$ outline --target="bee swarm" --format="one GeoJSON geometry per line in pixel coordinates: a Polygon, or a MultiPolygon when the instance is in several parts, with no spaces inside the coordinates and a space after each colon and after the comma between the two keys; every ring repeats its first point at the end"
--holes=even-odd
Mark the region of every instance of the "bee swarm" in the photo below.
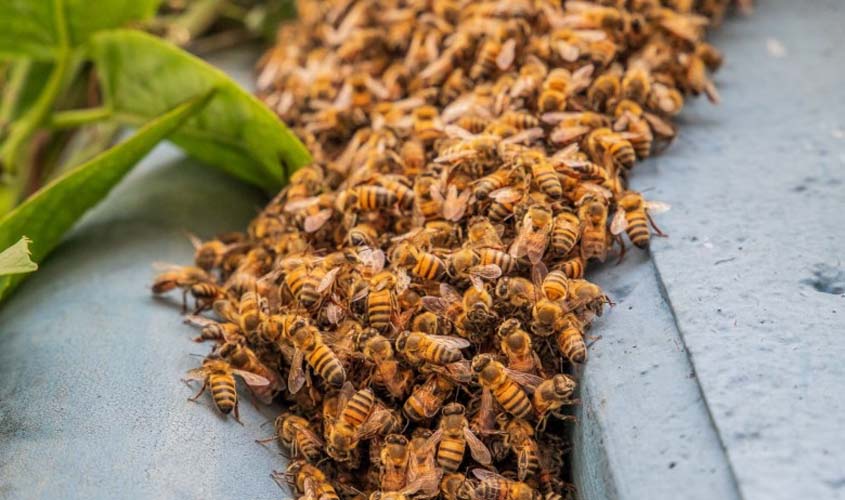
{"type": "Polygon", "coordinates": [[[226,234],[208,242],[196,241],[196,267],[175,268],[156,277],[155,294],[178,288],[196,298],[197,310],[186,319],[202,329],[197,340],[215,343],[209,358],[189,376],[209,386],[218,410],[238,413],[234,375],[242,377],[255,400],[284,401],[288,408],[276,421],[276,438],[291,460],[286,472],[275,477],[288,483],[297,498],[432,498],[488,500],[550,500],[568,494],[565,433],[580,365],[586,361],[589,324],[610,301],[600,288],[583,278],[586,265],[624,251],[624,238],[645,249],[655,228],[650,215],[666,207],[625,188],[633,163],[672,141],[676,131],[671,122],[688,96],[704,93],[715,103],[719,97],[708,74],[720,66],[721,53],[702,40],[707,29],[721,21],[729,0],[634,0],[574,1],[362,0],[300,1],[298,22],[281,27],[277,45],[262,59],[258,83],[260,97],[288,123],[311,150],[315,162],[292,173],[289,185],[253,220],[245,234],[226,234]]]}

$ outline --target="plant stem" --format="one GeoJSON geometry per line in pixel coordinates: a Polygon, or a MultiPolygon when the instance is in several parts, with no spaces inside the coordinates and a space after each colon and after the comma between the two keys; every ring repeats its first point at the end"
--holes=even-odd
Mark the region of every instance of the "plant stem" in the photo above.
{"type": "Polygon", "coordinates": [[[5,83],[2,99],[2,103],[0,103],[0,128],[5,128],[8,123],[12,121],[17,107],[17,103],[21,94],[32,64],[31,60],[24,59],[12,62],[9,70],[8,79],[5,83]]]}
{"type": "Polygon", "coordinates": [[[51,128],[58,129],[78,127],[84,125],[108,119],[112,116],[112,110],[104,106],[100,107],[77,110],[70,110],[57,112],[52,115],[49,125],[51,128]]]}

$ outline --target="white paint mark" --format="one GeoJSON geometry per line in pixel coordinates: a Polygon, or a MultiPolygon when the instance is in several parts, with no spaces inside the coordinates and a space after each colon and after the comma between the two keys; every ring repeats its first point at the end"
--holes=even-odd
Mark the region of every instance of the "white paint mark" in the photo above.
{"type": "Polygon", "coordinates": [[[787,51],[784,45],[778,40],[770,37],[766,41],[767,50],[772,57],[781,58],[785,57],[787,55],[787,51]]]}

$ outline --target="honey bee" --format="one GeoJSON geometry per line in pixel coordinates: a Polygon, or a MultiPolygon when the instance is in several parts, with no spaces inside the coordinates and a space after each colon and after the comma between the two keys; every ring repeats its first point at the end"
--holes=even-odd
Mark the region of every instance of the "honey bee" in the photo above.
{"type": "Polygon", "coordinates": [[[225,293],[204,270],[198,267],[187,266],[183,267],[175,266],[166,266],[166,270],[155,277],[152,287],[152,292],[157,295],[162,294],[180,287],[183,293],[182,297],[183,313],[186,309],[186,298],[189,291],[197,302],[197,310],[201,309],[212,303],[217,299],[225,296],[225,293]]]}
{"type": "Polygon", "coordinates": [[[538,205],[534,205],[528,209],[518,228],[518,233],[509,251],[510,255],[515,258],[526,256],[532,264],[537,264],[541,259],[547,248],[552,227],[553,219],[552,213],[548,208],[538,205]]]}
{"type": "Polygon", "coordinates": [[[510,449],[517,457],[517,477],[519,481],[526,481],[534,478],[538,475],[540,468],[540,451],[538,443],[534,440],[534,427],[529,423],[524,420],[515,418],[510,420],[501,414],[500,423],[502,430],[505,434],[504,442],[506,447],[510,449]]]}
{"type": "Polygon", "coordinates": [[[331,500],[340,500],[339,496],[324,472],[316,466],[302,460],[296,460],[290,462],[283,477],[277,474],[273,476],[275,480],[280,481],[282,477],[286,478],[294,492],[302,498],[308,499],[331,500]]]}
{"type": "Polygon", "coordinates": [[[201,334],[193,339],[195,342],[214,341],[220,343],[230,340],[236,340],[243,337],[243,335],[238,324],[230,322],[220,322],[208,319],[204,317],[196,315],[187,315],[184,320],[185,323],[201,328],[201,334]]]}
{"type": "Polygon", "coordinates": [[[308,264],[303,262],[298,265],[292,264],[290,269],[284,274],[284,281],[285,285],[291,294],[299,303],[304,308],[310,310],[314,308],[320,303],[322,296],[317,290],[320,285],[321,279],[314,273],[314,269],[308,264]]]}
{"type": "Polygon", "coordinates": [[[573,313],[568,313],[563,318],[563,323],[560,328],[556,338],[558,347],[560,351],[570,362],[579,364],[586,362],[587,350],[584,340],[583,324],[579,318],[573,313]]]}
{"type": "Polygon", "coordinates": [[[588,194],[579,201],[578,212],[578,218],[584,225],[581,238],[581,257],[586,261],[593,258],[603,262],[606,258],[610,239],[610,235],[607,230],[607,223],[608,211],[607,200],[599,196],[588,194]]]}
{"type": "Polygon", "coordinates": [[[257,387],[270,384],[268,380],[261,376],[239,369],[234,369],[227,361],[209,358],[204,361],[202,366],[189,371],[186,380],[201,380],[203,384],[199,392],[188,400],[195,401],[203,394],[207,387],[211,387],[212,395],[215,405],[220,412],[227,415],[234,410],[235,419],[239,421],[238,400],[236,388],[235,375],[239,376],[251,386],[257,387]]]}
{"type": "Polygon", "coordinates": [[[677,88],[671,87],[659,82],[655,82],[652,86],[652,90],[649,96],[647,104],[649,108],[671,116],[679,113],[683,107],[684,103],[684,99],[683,95],[677,88]]]}
{"type": "Polygon", "coordinates": [[[493,38],[487,38],[481,45],[478,51],[477,58],[475,62],[470,69],[469,74],[470,78],[476,81],[486,78],[496,71],[498,65],[497,60],[503,50],[502,44],[497,40],[493,38]]]}
{"type": "Polygon", "coordinates": [[[278,416],[274,423],[277,436],[269,439],[278,439],[282,446],[288,450],[292,458],[301,458],[310,463],[315,463],[319,461],[321,457],[324,444],[323,440],[315,433],[310,424],[306,419],[296,415],[284,413],[278,416]]]}
{"type": "Polygon", "coordinates": [[[410,363],[415,364],[426,362],[441,365],[451,364],[463,359],[461,349],[469,347],[470,343],[462,338],[426,334],[422,332],[410,332],[406,331],[399,334],[396,339],[396,350],[404,355],[410,363]]]}
{"type": "Polygon", "coordinates": [[[485,217],[478,216],[471,219],[468,224],[467,235],[467,245],[472,248],[481,249],[487,248],[500,250],[504,248],[499,232],[489,219],[485,217]]]}
{"type": "Polygon", "coordinates": [[[411,139],[404,142],[401,147],[400,155],[404,169],[404,173],[409,177],[414,176],[421,172],[425,164],[426,158],[426,153],[423,145],[419,140],[411,139]]]}
{"type": "Polygon", "coordinates": [[[353,460],[360,440],[366,440],[378,434],[387,434],[402,427],[395,415],[380,404],[370,389],[355,390],[351,384],[346,384],[341,390],[336,403],[337,414],[329,416],[328,432],[326,438],[326,451],[331,458],[339,462],[349,462],[353,460]]]}
{"type": "Polygon", "coordinates": [[[498,315],[493,310],[493,300],[485,285],[469,287],[464,293],[462,297],[447,285],[441,283],[441,300],[448,303],[457,304],[459,299],[460,311],[455,321],[456,326],[459,334],[476,343],[483,342],[489,333],[493,330],[498,319],[498,315]]]}
{"type": "Polygon", "coordinates": [[[492,192],[489,196],[491,200],[487,213],[487,216],[491,222],[501,222],[511,217],[517,205],[524,197],[524,193],[516,188],[510,187],[506,187],[492,192]]]}
{"type": "Polygon", "coordinates": [[[510,318],[501,324],[497,330],[497,334],[500,340],[500,348],[502,352],[508,359],[508,368],[512,370],[517,371],[534,374],[542,370],[542,365],[538,356],[532,347],[532,341],[530,335],[521,328],[520,321],[515,318],[510,318]]]}
{"type": "Polygon", "coordinates": [[[279,392],[285,389],[285,385],[279,374],[260,360],[257,354],[250,348],[238,342],[228,341],[215,350],[216,354],[229,363],[232,367],[261,376],[270,383],[253,386],[249,381],[245,379],[247,385],[259,401],[269,404],[279,392]]]}
{"type": "Polygon", "coordinates": [[[432,431],[423,427],[418,427],[413,432],[408,445],[409,450],[408,473],[405,490],[406,492],[415,491],[418,498],[431,498],[437,494],[442,471],[437,467],[434,444],[431,439],[432,431]]]}
{"type": "Polygon", "coordinates": [[[542,379],[531,374],[510,370],[487,354],[481,354],[472,359],[472,368],[484,390],[489,390],[506,412],[518,418],[527,418],[531,415],[533,410],[529,399],[526,393],[520,385],[524,385],[532,388],[538,384],[542,379]]]}
{"type": "Polygon", "coordinates": [[[414,379],[412,371],[402,367],[399,361],[395,358],[393,348],[390,341],[373,330],[364,330],[357,341],[360,350],[364,355],[374,366],[374,381],[384,386],[394,398],[401,399],[410,391],[414,379]]]}
{"type": "Polygon", "coordinates": [[[641,65],[634,65],[627,69],[621,81],[621,92],[620,94],[623,99],[628,99],[642,105],[644,104],[651,92],[651,81],[650,76],[646,68],[641,65]]]}
{"type": "Polygon", "coordinates": [[[301,320],[290,327],[289,338],[296,350],[290,368],[288,379],[288,389],[291,394],[297,393],[302,387],[306,380],[306,374],[303,368],[303,360],[307,362],[317,374],[331,386],[337,388],[342,387],[347,377],[343,365],[334,351],[324,343],[322,336],[317,328],[301,320]]]}
{"type": "Polygon", "coordinates": [[[405,486],[409,456],[408,440],[400,434],[389,434],[385,438],[379,453],[379,463],[381,464],[379,474],[379,484],[382,491],[398,491],[405,486]]]}
{"type": "Polygon", "coordinates": [[[569,399],[576,387],[576,381],[570,376],[563,374],[558,374],[550,378],[545,380],[538,385],[533,395],[533,401],[534,407],[539,415],[545,416],[555,411],[565,404],[571,404],[575,402],[569,399]]]}
{"type": "Polygon", "coordinates": [[[359,246],[371,247],[378,246],[379,234],[374,226],[368,223],[360,223],[349,229],[345,240],[352,246],[360,247],[359,246]]]}
{"type": "Polygon", "coordinates": [[[583,278],[584,275],[585,263],[583,259],[580,255],[576,255],[571,258],[564,261],[557,266],[569,279],[578,279],[583,278]]]}
{"type": "Polygon", "coordinates": [[[424,144],[429,144],[443,135],[444,126],[439,116],[438,110],[433,106],[423,106],[416,108],[413,112],[413,124],[412,131],[414,136],[424,144]]]}
{"type": "Polygon", "coordinates": [[[520,69],[518,78],[514,83],[510,90],[510,96],[513,98],[529,98],[534,96],[538,93],[543,82],[548,72],[547,65],[535,56],[530,55],[520,69]]]}
{"type": "Polygon", "coordinates": [[[611,108],[611,104],[618,99],[621,89],[621,84],[620,75],[615,71],[607,71],[597,77],[590,86],[587,92],[587,100],[591,108],[598,111],[604,111],[611,108]]]}
{"type": "Polygon", "coordinates": [[[436,255],[422,250],[408,242],[400,242],[394,249],[392,253],[391,262],[398,266],[409,267],[412,275],[421,278],[431,280],[436,280],[446,273],[446,264],[436,255]]]}
{"type": "Polygon", "coordinates": [[[436,415],[441,408],[445,400],[451,396],[455,387],[455,383],[448,378],[438,373],[432,373],[423,384],[416,387],[403,405],[404,414],[411,420],[417,422],[431,418],[436,415]]]}
{"type": "Polygon", "coordinates": [[[508,277],[506,276],[499,279],[495,288],[495,295],[500,300],[497,305],[505,309],[505,311],[517,311],[526,312],[531,310],[535,302],[535,298],[537,294],[534,284],[530,280],[520,277],[508,277]]]}
{"type": "Polygon", "coordinates": [[[581,234],[581,222],[575,214],[567,210],[557,214],[554,219],[551,236],[550,247],[555,254],[560,256],[567,255],[577,244],[581,234]]]}
{"type": "Polygon", "coordinates": [[[605,295],[599,286],[584,279],[571,279],[569,282],[569,291],[566,303],[569,310],[578,310],[582,308],[585,310],[600,316],[604,303],[610,303],[609,298],[605,295]]]}
{"type": "Polygon", "coordinates": [[[550,112],[543,114],[542,119],[544,123],[556,125],[555,129],[549,134],[549,139],[556,144],[566,145],[578,140],[592,130],[610,125],[609,121],[604,115],[589,111],[581,112],[550,112]]]}
{"type": "Polygon", "coordinates": [[[477,462],[483,465],[488,465],[492,463],[492,458],[488,449],[473,432],[470,428],[465,413],[465,407],[459,403],[451,403],[443,407],[441,419],[438,429],[430,438],[432,442],[439,443],[437,454],[437,462],[446,472],[456,472],[463,461],[465,449],[469,447],[472,458],[477,462]]]}
{"type": "Polygon", "coordinates": [[[622,231],[626,231],[631,242],[639,248],[648,248],[650,239],[649,222],[658,235],[664,236],[651,218],[651,213],[659,213],[668,210],[669,206],[665,203],[650,201],[645,201],[639,193],[628,191],[617,200],[618,209],[611,223],[611,233],[615,235],[621,234],[622,231]]]}
{"type": "Polygon", "coordinates": [[[543,280],[542,285],[542,289],[543,293],[548,299],[553,301],[564,300],[567,298],[569,286],[569,279],[563,271],[555,270],[548,273],[543,280]]]}
{"type": "Polygon", "coordinates": [[[586,138],[586,150],[591,156],[594,162],[602,164],[609,167],[628,169],[632,167],[636,159],[636,153],[630,141],[624,136],[615,132],[609,128],[600,128],[592,131],[586,138]]]}
{"type": "MultiPolygon", "coordinates": [[[[392,273],[388,271],[384,271],[374,276],[370,281],[370,286],[366,304],[368,320],[369,325],[381,333],[386,333],[390,328],[398,307],[395,294],[399,286],[398,278],[392,273]]],[[[355,297],[353,297],[350,302],[355,302],[355,297]]]]}
{"type": "Polygon", "coordinates": [[[397,195],[385,187],[374,185],[363,185],[344,191],[338,198],[338,205],[344,210],[370,211],[388,209],[397,205],[398,201],[397,195]]]}
{"type": "Polygon", "coordinates": [[[414,201],[414,193],[412,189],[404,184],[407,180],[404,176],[394,175],[378,175],[378,182],[385,188],[392,192],[398,200],[398,206],[404,210],[409,210],[412,208],[414,201]]]}
{"type": "Polygon", "coordinates": [[[445,500],[468,500],[470,497],[470,493],[469,489],[471,486],[464,474],[458,473],[449,473],[444,474],[440,482],[440,493],[445,500]]]}
{"type": "Polygon", "coordinates": [[[472,489],[471,498],[477,500],[542,500],[542,495],[524,482],[511,480],[485,469],[475,468],[472,473],[481,481],[472,489]]]}
{"type": "Polygon", "coordinates": [[[508,185],[512,178],[512,172],[508,169],[502,168],[474,182],[473,194],[477,200],[482,201],[487,200],[490,194],[491,193],[508,185]]]}
{"type": "Polygon", "coordinates": [[[538,110],[542,112],[565,111],[570,96],[588,87],[592,81],[592,75],[594,68],[592,65],[586,65],[571,73],[567,70],[563,68],[557,68],[549,72],[544,81],[541,94],[538,98],[537,104],[538,110]]]}
{"type": "MultiPolygon", "coordinates": [[[[486,250],[498,251],[490,249],[481,249],[485,252],[486,262],[482,263],[481,251],[476,251],[471,248],[464,248],[453,253],[449,256],[447,272],[453,278],[470,280],[477,289],[483,287],[483,283],[482,279],[487,279],[494,280],[502,275],[502,270],[499,266],[499,262],[504,263],[507,267],[513,264],[504,257],[499,257],[498,262],[495,255],[491,256],[491,252],[486,250]]],[[[511,257],[503,252],[498,252],[507,257],[511,257]]]]}
{"type": "Polygon", "coordinates": [[[634,149],[638,157],[642,159],[646,158],[650,155],[654,139],[654,135],[652,131],[652,126],[648,120],[644,117],[644,112],[638,103],[628,100],[622,100],[617,105],[615,111],[615,115],[617,119],[613,127],[615,131],[623,131],[627,132],[626,137],[629,141],[634,149]]]}

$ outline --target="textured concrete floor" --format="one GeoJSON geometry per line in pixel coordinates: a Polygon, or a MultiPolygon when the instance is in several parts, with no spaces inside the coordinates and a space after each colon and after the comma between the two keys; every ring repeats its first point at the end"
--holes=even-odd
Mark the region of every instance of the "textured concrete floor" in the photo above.
{"type": "MultiPolygon", "coordinates": [[[[593,345],[582,388],[585,401],[577,434],[577,473],[584,498],[657,499],[668,498],[845,499],[845,415],[842,402],[844,342],[841,338],[845,273],[840,258],[845,232],[836,219],[845,206],[842,184],[845,177],[845,95],[841,90],[845,11],[841,2],[770,0],[750,19],[731,19],[714,38],[729,58],[718,79],[724,100],[719,108],[697,101],[683,114],[681,137],[665,155],[637,169],[633,186],[674,207],[658,221],[672,237],[655,242],[652,260],[633,252],[621,266],[607,265],[593,275],[619,303],[593,330],[603,338],[593,345]],[[782,42],[787,54],[779,58],[766,51],[768,38],[782,42]]],[[[262,202],[255,192],[185,160],[165,145],[133,173],[84,223],[0,311],[0,498],[277,498],[282,495],[267,473],[284,465],[275,451],[251,443],[269,432],[264,419],[247,401],[242,406],[244,427],[214,415],[207,397],[192,405],[184,400],[192,393],[178,379],[198,361],[186,353],[202,353],[169,302],[150,299],[151,261],[187,262],[192,251],[181,232],[188,228],[203,235],[243,227],[262,202]]],[[[248,82],[246,60],[235,56],[222,64],[248,82]]]]}

